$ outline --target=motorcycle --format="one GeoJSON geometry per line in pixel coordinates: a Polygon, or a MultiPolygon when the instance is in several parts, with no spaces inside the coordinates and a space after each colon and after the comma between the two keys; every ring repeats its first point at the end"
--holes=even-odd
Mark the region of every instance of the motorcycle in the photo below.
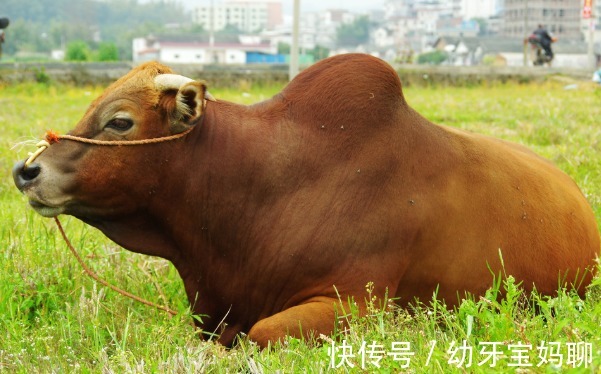
{"type": "MultiPolygon", "coordinates": [[[[533,33],[524,41],[531,46],[531,52],[530,56],[534,66],[541,66],[545,64],[549,64],[550,66],[553,59],[553,55],[548,55],[543,47],[539,36],[533,33]]],[[[551,42],[553,43],[558,39],[552,38],[551,42]]]]}

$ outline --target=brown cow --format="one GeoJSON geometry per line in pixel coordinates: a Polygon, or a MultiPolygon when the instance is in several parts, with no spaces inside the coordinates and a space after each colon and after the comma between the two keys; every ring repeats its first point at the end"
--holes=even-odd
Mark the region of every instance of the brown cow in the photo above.
{"type": "Polygon", "coordinates": [[[325,59],[302,72],[281,93],[264,102],[249,107],[224,101],[204,103],[205,85],[200,82],[170,84],[169,68],[153,62],[140,66],[112,85],[92,104],[71,134],[83,137],[108,140],[156,138],[194,128],[179,140],[140,146],[103,147],[65,140],[53,145],[26,169],[21,161],[14,168],[15,184],[28,196],[31,206],[44,216],[70,214],[100,229],[111,239],[129,250],[167,258],[177,267],[195,313],[207,316],[200,325],[206,331],[220,331],[220,342],[229,346],[241,331],[262,346],[288,335],[297,336],[333,332],[337,304],[351,296],[363,307],[367,282],[375,283],[374,295],[397,297],[403,306],[417,298],[429,300],[434,290],[452,306],[465,291],[481,294],[492,284],[491,270],[500,273],[499,248],[503,255],[506,273],[514,275],[527,288],[551,295],[560,284],[576,284],[580,294],[592,278],[590,271],[601,246],[596,220],[584,196],[569,176],[522,146],[430,123],[409,107],[403,97],[398,76],[388,64],[367,55],[353,54],[325,59]]]}

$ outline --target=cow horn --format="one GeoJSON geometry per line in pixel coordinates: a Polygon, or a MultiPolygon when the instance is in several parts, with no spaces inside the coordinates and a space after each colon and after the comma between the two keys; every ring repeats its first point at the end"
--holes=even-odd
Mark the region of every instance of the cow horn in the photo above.
{"type": "MultiPolygon", "coordinates": [[[[181,75],[173,74],[160,74],[155,77],[154,81],[156,86],[159,90],[178,89],[185,84],[193,81],[193,79],[181,75]]],[[[212,101],[217,101],[207,90],[205,93],[205,99],[212,101]]]]}

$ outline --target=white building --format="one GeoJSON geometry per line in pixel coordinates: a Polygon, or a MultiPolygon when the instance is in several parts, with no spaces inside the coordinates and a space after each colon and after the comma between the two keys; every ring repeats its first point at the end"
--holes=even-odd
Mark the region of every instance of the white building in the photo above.
{"type": "MultiPolygon", "coordinates": [[[[310,12],[302,13],[300,19],[299,46],[301,51],[313,49],[317,46],[320,46],[332,49],[336,47],[337,37],[337,30],[340,25],[344,23],[351,23],[356,19],[357,15],[346,10],[334,9],[329,9],[319,12],[310,12]]],[[[292,25],[286,24],[261,32],[260,34],[262,38],[270,41],[272,46],[277,47],[278,43],[292,44],[292,25]]]]}
{"type": "Polygon", "coordinates": [[[354,22],[358,15],[343,9],[327,9],[319,12],[310,12],[301,14],[300,24],[302,29],[311,34],[315,44],[329,48],[333,48],[336,46],[337,38],[337,29],[342,24],[354,22]]]}
{"type": "Polygon", "coordinates": [[[410,17],[414,15],[417,8],[434,8],[445,9],[445,13],[449,13],[453,17],[462,18],[466,20],[474,18],[488,18],[498,13],[500,9],[502,0],[387,0],[384,7],[386,18],[399,17],[410,17]]]}
{"type": "Polygon", "coordinates": [[[465,20],[469,20],[475,18],[482,18],[486,19],[496,15],[500,11],[499,4],[499,0],[458,0],[458,15],[465,20]]]}
{"type": "Polygon", "coordinates": [[[263,43],[252,38],[245,40],[242,38],[244,42],[234,43],[212,43],[201,41],[188,41],[164,40],[148,37],[150,38],[135,38],[132,43],[133,49],[133,59],[134,63],[139,63],[154,60],[169,64],[180,63],[215,64],[245,64],[254,61],[252,56],[263,55],[275,55],[278,50],[267,43],[263,43]]]}
{"type": "Polygon", "coordinates": [[[394,33],[389,29],[385,27],[379,27],[372,31],[371,36],[374,45],[378,47],[386,47],[393,46],[395,43],[394,33]]]}
{"type": "Polygon", "coordinates": [[[192,17],[193,21],[201,25],[207,30],[217,31],[222,30],[229,25],[235,26],[240,30],[247,33],[252,33],[266,29],[271,29],[283,23],[283,19],[282,4],[280,0],[226,0],[223,2],[196,7],[193,11],[192,17]]]}
{"type": "Polygon", "coordinates": [[[446,17],[453,15],[453,9],[450,4],[442,3],[425,3],[425,2],[415,7],[414,11],[415,16],[417,19],[418,24],[422,30],[429,34],[435,34],[437,31],[437,25],[439,18],[446,17]]]}
{"type": "MultiPolygon", "coordinates": [[[[290,26],[284,26],[271,30],[266,30],[260,33],[262,40],[269,41],[269,44],[276,49],[280,43],[292,45],[292,30],[290,26]]],[[[299,48],[303,51],[310,50],[316,47],[316,35],[314,30],[306,28],[304,25],[300,27],[299,34],[299,48]]]]}

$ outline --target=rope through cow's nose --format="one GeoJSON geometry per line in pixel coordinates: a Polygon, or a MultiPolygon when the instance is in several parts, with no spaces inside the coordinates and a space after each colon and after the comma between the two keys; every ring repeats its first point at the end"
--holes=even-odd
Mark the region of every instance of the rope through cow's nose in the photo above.
{"type": "Polygon", "coordinates": [[[51,131],[46,132],[45,139],[36,144],[38,148],[34,153],[30,153],[28,159],[25,161],[24,168],[27,168],[30,164],[34,162],[37,157],[52,144],[60,141],[58,140],[65,139],[89,144],[109,146],[134,145],[142,145],[151,144],[178,139],[190,133],[195,128],[193,126],[183,132],[172,135],[162,137],[145,139],[133,140],[99,140],[69,135],[59,135],[51,131]]]}
{"type": "Polygon", "coordinates": [[[30,164],[34,162],[37,157],[45,150],[50,146],[50,143],[46,140],[42,140],[36,144],[36,148],[37,146],[38,148],[35,152],[31,153],[29,153],[29,158],[25,161],[24,165],[24,169],[25,168],[29,167],[30,164]]]}
{"type": "Polygon", "coordinates": [[[30,164],[34,162],[37,157],[52,144],[58,142],[61,137],[58,134],[51,130],[48,130],[45,135],[45,139],[40,141],[35,146],[39,148],[34,152],[29,154],[29,158],[25,161],[24,168],[28,168],[30,164]]]}

